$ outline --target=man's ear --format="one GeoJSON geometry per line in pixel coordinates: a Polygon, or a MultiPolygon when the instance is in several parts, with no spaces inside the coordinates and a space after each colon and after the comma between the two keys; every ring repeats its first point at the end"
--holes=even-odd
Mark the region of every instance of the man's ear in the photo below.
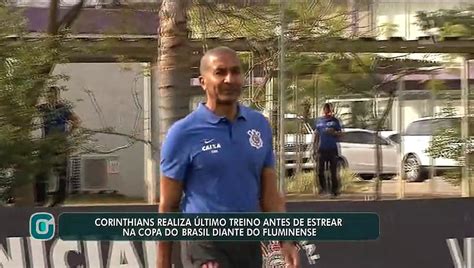
{"type": "Polygon", "coordinates": [[[201,86],[204,91],[205,89],[205,78],[204,80],[203,76],[199,76],[199,81],[201,86]]]}

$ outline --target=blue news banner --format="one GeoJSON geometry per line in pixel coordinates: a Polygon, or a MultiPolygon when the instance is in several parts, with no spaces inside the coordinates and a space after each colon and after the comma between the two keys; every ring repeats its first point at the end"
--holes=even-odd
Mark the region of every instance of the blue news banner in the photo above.
{"type": "Polygon", "coordinates": [[[374,213],[227,213],[195,214],[173,213],[102,213],[62,213],[58,220],[59,237],[64,240],[156,240],[171,241],[176,240],[252,241],[299,240],[338,240],[342,241],[355,240],[374,240],[379,238],[379,216],[374,213]]]}

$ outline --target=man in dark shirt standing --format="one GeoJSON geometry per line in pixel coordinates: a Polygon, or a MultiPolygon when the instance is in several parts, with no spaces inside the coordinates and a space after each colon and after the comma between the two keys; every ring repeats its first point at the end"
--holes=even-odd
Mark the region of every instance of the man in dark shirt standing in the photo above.
{"type": "Polygon", "coordinates": [[[79,124],[79,119],[72,111],[71,107],[59,99],[60,89],[56,87],[51,87],[48,92],[47,103],[39,105],[38,109],[42,117],[42,138],[49,141],[43,144],[39,151],[39,156],[42,161],[48,162],[39,172],[36,179],[35,190],[36,195],[35,200],[38,205],[43,205],[46,200],[48,176],[50,172],[49,168],[52,164],[54,173],[58,176],[57,190],[54,194],[51,206],[54,206],[63,202],[66,198],[67,190],[69,146],[68,141],[68,136],[79,124]]]}
{"type": "Polygon", "coordinates": [[[313,145],[314,155],[317,162],[320,188],[319,194],[324,194],[330,191],[334,197],[339,195],[339,184],[338,171],[339,151],[338,140],[341,134],[341,125],[338,119],[333,114],[332,104],[326,102],[323,107],[323,116],[316,120],[313,145]],[[331,177],[331,187],[327,186],[327,181],[325,177],[325,168],[327,163],[329,166],[331,177]]]}

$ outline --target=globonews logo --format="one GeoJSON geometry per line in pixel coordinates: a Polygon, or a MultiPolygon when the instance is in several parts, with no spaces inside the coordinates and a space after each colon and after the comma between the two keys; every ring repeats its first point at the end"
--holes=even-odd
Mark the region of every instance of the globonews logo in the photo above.
{"type": "Polygon", "coordinates": [[[30,236],[35,239],[40,240],[49,240],[53,238],[55,233],[55,220],[53,215],[49,213],[43,212],[33,213],[30,218],[29,225],[30,236]]]}

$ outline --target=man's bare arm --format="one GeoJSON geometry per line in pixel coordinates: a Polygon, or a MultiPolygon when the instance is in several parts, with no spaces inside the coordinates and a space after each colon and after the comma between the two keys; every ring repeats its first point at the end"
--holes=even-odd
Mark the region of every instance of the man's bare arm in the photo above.
{"type": "Polygon", "coordinates": [[[313,136],[313,143],[312,141],[313,149],[313,156],[316,156],[318,152],[319,146],[320,137],[319,136],[319,132],[316,130],[315,129],[313,136]]]}
{"type": "Polygon", "coordinates": [[[73,112],[72,112],[69,119],[71,123],[71,130],[75,130],[75,129],[79,128],[81,122],[79,117],[73,112]]]}
{"type": "MultiPolygon", "coordinates": [[[[261,179],[262,185],[261,189],[262,193],[261,207],[263,212],[286,212],[286,204],[284,195],[278,191],[277,182],[277,178],[275,170],[272,168],[264,168],[262,172],[261,179]]],[[[299,268],[300,264],[299,254],[295,245],[291,242],[281,242],[281,251],[284,257],[286,264],[290,266],[288,267],[299,268]]]]}
{"type": "Polygon", "coordinates": [[[341,125],[339,120],[337,120],[338,124],[337,122],[338,125],[337,130],[336,128],[333,134],[335,136],[338,138],[340,138],[343,134],[341,125]]]}
{"type": "Polygon", "coordinates": [[[261,179],[261,187],[262,195],[261,202],[262,212],[286,212],[286,204],[285,197],[278,191],[277,182],[277,178],[276,174],[275,169],[271,168],[264,168],[262,172],[261,179]]]}
{"type": "Polygon", "coordinates": [[[334,130],[331,134],[337,138],[341,137],[343,134],[343,132],[342,131],[338,131],[334,130]]]}
{"type": "MultiPolygon", "coordinates": [[[[183,187],[181,182],[177,181],[163,175],[160,180],[160,192],[159,211],[160,213],[173,212],[177,212],[179,209],[180,199],[181,201],[183,187]]],[[[172,242],[162,241],[158,241],[157,268],[171,268],[172,242]]]]}

